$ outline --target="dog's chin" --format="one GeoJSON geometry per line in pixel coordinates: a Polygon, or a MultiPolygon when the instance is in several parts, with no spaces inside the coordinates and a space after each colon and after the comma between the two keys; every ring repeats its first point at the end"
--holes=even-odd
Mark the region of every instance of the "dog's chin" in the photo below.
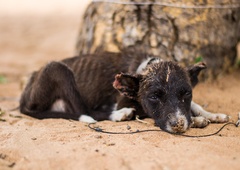
{"type": "Polygon", "coordinates": [[[174,127],[167,127],[165,130],[166,132],[178,134],[185,133],[188,129],[188,128],[174,127]]]}
{"type": "Polygon", "coordinates": [[[170,133],[179,134],[184,133],[189,129],[189,125],[187,124],[185,124],[177,126],[171,126],[170,123],[167,122],[163,127],[163,125],[155,124],[161,128],[159,129],[161,129],[166,132],[170,133]]]}

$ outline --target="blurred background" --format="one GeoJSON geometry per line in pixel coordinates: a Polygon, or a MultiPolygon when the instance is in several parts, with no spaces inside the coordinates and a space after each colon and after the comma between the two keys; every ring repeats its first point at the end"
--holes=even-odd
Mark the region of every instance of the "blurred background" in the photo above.
{"type": "Polygon", "coordinates": [[[5,76],[9,80],[17,78],[21,75],[27,74],[38,68],[42,65],[51,60],[58,60],[63,58],[72,56],[74,52],[77,36],[81,21],[82,15],[86,7],[90,2],[90,0],[50,0],[43,0],[39,1],[35,0],[7,0],[9,1],[0,0],[0,75],[3,82],[5,76]]]}
{"type": "MultiPolygon", "coordinates": [[[[86,7],[90,4],[91,0],[54,0],[50,1],[44,0],[40,1],[32,0],[7,0],[9,1],[0,0],[0,73],[1,77],[19,77],[31,72],[47,62],[53,60],[59,60],[77,54],[92,53],[99,49],[111,51],[118,51],[122,48],[131,47],[132,45],[141,44],[139,48],[156,55],[158,55],[165,59],[171,58],[178,61],[195,62],[199,57],[204,59],[208,66],[216,70],[221,68],[225,72],[229,71],[228,67],[234,62],[233,59],[236,55],[233,50],[227,50],[233,48],[231,43],[236,36],[236,24],[240,17],[240,10],[230,11],[232,10],[205,9],[201,10],[178,8],[165,7],[160,5],[150,6],[121,5],[114,3],[107,3],[101,2],[92,4],[90,9],[85,13],[86,7]],[[80,26],[85,12],[84,25],[80,26]],[[220,16],[221,12],[225,16],[220,16]],[[148,21],[148,16],[152,19],[148,21]],[[76,50],[76,42],[77,44],[77,53],[76,50]]],[[[205,5],[212,4],[218,5],[220,2],[212,1],[207,1],[205,5]]],[[[196,5],[204,3],[201,1],[189,1],[196,5]]],[[[163,0],[158,2],[176,2],[163,0]]],[[[175,4],[180,4],[186,1],[180,1],[175,4]]],[[[141,2],[141,0],[134,0],[134,2],[141,2]]],[[[222,73],[220,69],[216,74],[222,73]]],[[[227,5],[230,1],[223,2],[227,5]]]]}
{"type": "MultiPolygon", "coordinates": [[[[205,41],[204,36],[200,40],[196,40],[199,36],[189,36],[190,31],[186,31],[191,28],[193,31],[197,26],[201,30],[201,24],[198,24],[199,20],[204,22],[205,16],[204,10],[199,10],[202,17],[198,18],[198,12],[192,20],[195,27],[185,26],[181,26],[183,16],[179,15],[179,20],[173,20],[179,26],[178,30],[186,27],[185,33],[181,32],[177,38],[174,29],[168,29],[174,27],[172,18],[168,16],[181,14],[181,8],[163,8],[170,11],[169,15],[164,14],[161,6],[155,6],[152,10],[158,11],[152,14],[158,23],[160,23],[159,27],[155,28],[155,32],[151,30],[153,34],[145,36],[148,32],[148,28],[146,22],[149,7],[123,5],[112,3],[93,3],[89,11],[84,12],[92,0],[53,0],[49,1],[45,0],[40,1],[32,0],[0,0],[0,84],[15,82],[15,86],[18,85],[22,77],[29,74],[33,71],[38,69],[43,65],[52,60],[60,60],[67,57],[70,57],[76,54],[76,44],[78,41],[78,49],[93,52],[98,46],[105,45],[107,50],[113,50],[118,49],[114,43],[118,42],[120,46],[125,43],[133,42],[139,45],[140,39],[143,43],[153,45],[157,54],[159,49],[162,58],[163,56],[163,51],[172,47],[175,52],[180,52],[182,42],[195,42],[194,46],[187,51],[193,52],[197,43],[205,41]],[[177,40],[181,41],[179,46],[170,41],[177,40]],[[85,12],[84,21],[85,25],[80,26],[85,12]],[[135,9],[141,13],[139,16],[135,9]],[[113,17],[116,11],[117,17],[113,17]],[[81,35],[79,33],[82,28],[81,35]],[[159,32],[159,35],[154,34],[159,32]],[[162,21],[162,24],[158,20],[162,21]]],[[[230,23],[231,19],[239,18],[240,10],[235,13],[231,13],[227,14],[226,22],[230,23]]],[[[218,56],[221,55],[215,54],[216,50],[205,50],[218,56]]],[[[230,30],[230,37],[235,37],[234,32],[230,30]]],[[[191,56],[190,53],[182,54],[179,56],[191,56]]],[[[192,17],[183,12],[182,15],[192,17]]],[[[5,96],[4,92],[0,92],[0,95],[5,96]]],[[[191,10],[186,10],[186,12],[191,12],[191,10]]],[[[185,18],[187,24],[189,20],[185,18]]],[[[229,27],[232,25],[228,25],[225,30],[229,27]]],[[[187,46],[183,43],[184,48],[187,46]]],[[[195,3],[199,1],[191,1],[195,3]]],[[[208,38],[208,34],[204,35],[208,38]]],[[[238,56],[237,61],[240,61],[238,56]]],[[[141,0],[135,0],[136,2],[141,0]]],[[[181,51],[186,52],[186,50],[181,51]]]]}
{"type": "MultiPolygon", "coordinates": [[[[132,141],[133,137],[126,138],[126,136],[102,137],[86,129],[85,125],[61,120],[51,120],[41,121],[24,117],[17,111],[6,111],[20,106],[18,101],[21,94],[21,86],[22,78],[52,60],[59,60],[76,55],[76,43],[78,39],[82,16],[91,0],[0,0],[0,122],[2,117],[0,132],[1,149],[0,168],[3,161],[8,169],[40,169],[56,169],[60,167],[67,169],[82,167],[86,169],[113,169],[117,167],[128,169],[152,167],[152,169],[194,169],[198,167],[208,169],[239,169],[240,148],[239,141],[239,128],[230,128],[218,136],[213,137],[202,140],[197,139],[177,138],[165,134],[157,135],[150,133],[146,133],[136,138],[138,142],[132,141]],[[130,152],[126,155],[129,148],[135,148],[130,152]],[[94,158],[98,161],[93,162],[94,158]],[[155,151],[150,153],[151,149],[155,151]]],[[[209,111],[225,113],[229,115],[233,121],[237,121],[237,115],[239,111],[240,77],[239,69],[230,74],[221,76],[215,81],[200,83],[194,90],[194,100],[209,111]]],[[[220,128],[223,124],[213,124],[203,131],[196,128],[192,133],[198,135],[211,133],[220,128]]],[[[93,7],[101,12],[95,13],[96,21],[101,21],[98,14],[106,11],[111,12],[110,8],[99,8],[96,3],[93,7]]],[[[135,10],[127,6],[123,8],[119,5],[115,5],[120,7],[119,14],[122,18],[128,17],[123,11],[135,10]]],[[[110,122],[105,122],[104,127],[111,131],[115,131],[117,127],[110,122]]],[[[146,125],[132,123],[132,127],[138,129],[145,129],[146,125]]],[[[135,16],[133,23],[131,19],[125,23],[126,27],[138,22],[135,16]]],[[[119,127],[122,131],[126,126],[125,121],[119,127]]],[[[107,32],[103,29],[99,29],[103,33],[107,32]]],[[[159,15],[160,19],[166,15],[159,15]]],[[[171,0],[177,3],[182,1],[171,0]]],[[[168,23],[163,19],[163,24],[168,23]]],[[[88,34],[83,34],[88,39],[88,34]]],[[[173,9],[173,13],[179,10],[173,9]]],[[[96,35],[100,35],[97,29],[96,35]]],[[[106,15],[102,19],[109,17],[106,15]]],[[[166,32],[171,32],[166,28],[166,32]]],[[[240,64],[240,54],[238,60],[240,64]]],[[[152,128],[152,124],[147,127],[152,128]]],[[[211,0],[201,2],[207,2],[211,0]]]]}

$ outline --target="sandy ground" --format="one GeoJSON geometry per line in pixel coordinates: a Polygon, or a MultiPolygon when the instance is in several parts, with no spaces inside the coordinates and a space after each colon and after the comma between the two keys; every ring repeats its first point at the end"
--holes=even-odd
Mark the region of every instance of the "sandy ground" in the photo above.
{"type": "MultiPolygon", "coordinates": [[[[83,123],[59,119],[37,120],[21,114],[17,111],[8,111],[18,105],[18,99],[21,93],[20,84],[22,77],[37,69],[42,65],[52,60],[59,60],[74,54],[74,48],[80,21],[81,10],[84,6],[83,1],[81,3],[76,0],[70,0],[68,4],[63,4],[63,1],[52,0],[50,4],[46,0],[39,4],[35,4],[28,0],[18,1],[10,0],[5,3],[0,0],[0,74],[1,78],[0,89],[0,109],[6,113],[1,115],[0,124],[0,169],[20,169],[24,170],[31,169],[87,169],[91,170],[98,169],[110,170],[115,169],[138,169],[171,170],[182,169],[186,170],[197,169],[237,170],[240,166],[240,127],[229,126],[218,135],[205,138],[189,138],[171,135],[164,132],[150,132],[131,135],[114,135],[102,134],[92,131],[83,123]],[[16,11],[16,5],[20,8],[16,11]]],[[[231,116],[231,121],[237,121],[237,114],[240,110],[240,75],[238,70],[229,75],[220,76],[215,82],[200,83],[194,90],[194,100],[210,111],[226,113],[231,116]]],[[[149,129],[159,129],[154,127],[152,119],[145,119],[150,124],[144,124],[134,121],[116,123],[108,121],[99,122],[97,125],[106,130],[113,131],[131,131],[149,129]]],[[[190,129],[186,134],[193,135],[209,134],[218,130],[223,124],[211,124],[205,129],[190,129]]]]}

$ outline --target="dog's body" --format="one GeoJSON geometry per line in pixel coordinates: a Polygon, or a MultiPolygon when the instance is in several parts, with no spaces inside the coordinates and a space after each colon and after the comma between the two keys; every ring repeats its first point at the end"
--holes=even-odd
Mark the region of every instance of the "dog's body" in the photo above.
{"type": "Polygon", "coordinates": [[[103,120],[121,121],[132,119],[135,114],[141,117],[153,117],[157,126],[164,130],[175,133],[184,132],[191,126],[196,127],[204,127],[208,124],[209,120],[213,122],[224,122],[228,121],[228,117],[223,114],[212,114],[204,110],[198,105],[192,101],[192,89],[197,83],[197,77],[200,71],[205,68],[205,64],[201,63],[185,69],[182,68],[173,62],[162,61],[158,59],[144,55],[121,53],[110,53],[105,52],[98,54],[75,57],[63,60],[60,62],[51,62],[32,75],[21,97],[20,104],[20,111],[26,114],[40,119],[47,118],[61,118],[72,119],[87,122],[93,122],[103,120]]]}

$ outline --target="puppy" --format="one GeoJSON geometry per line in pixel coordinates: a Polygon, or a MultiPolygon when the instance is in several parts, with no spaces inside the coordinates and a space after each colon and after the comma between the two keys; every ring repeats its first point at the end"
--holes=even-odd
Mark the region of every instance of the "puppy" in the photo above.
{"type": "Polygon", "coordinates": [[[61,118],[77,120],[90,123],[103,120],[122,121],[133,119],[136,114],[141,118],[150,117],[154,119],[156,125],[165,131],[173,133],[182,133],[191,127],[197,127],[201,128],[207,126],[210,122],[228,122],[228,116],[224,114],[213,114],[204,110],[202,107],[192,101],[192,88],[197,84],[198,80],[197,76],[201,70],[206,68],[205,63],[199,63],[187,68],[180,67],[177,63],[170,61],[162,61],[161,59],[142,54],[136,54],[103,52],[98,54],[86,55],[70,58],[57,62],[51,62],[37,71],[33,73],[21,96],[20,103],[20,111],[25,114],[39,119],[50,118],[61,118]]]}

